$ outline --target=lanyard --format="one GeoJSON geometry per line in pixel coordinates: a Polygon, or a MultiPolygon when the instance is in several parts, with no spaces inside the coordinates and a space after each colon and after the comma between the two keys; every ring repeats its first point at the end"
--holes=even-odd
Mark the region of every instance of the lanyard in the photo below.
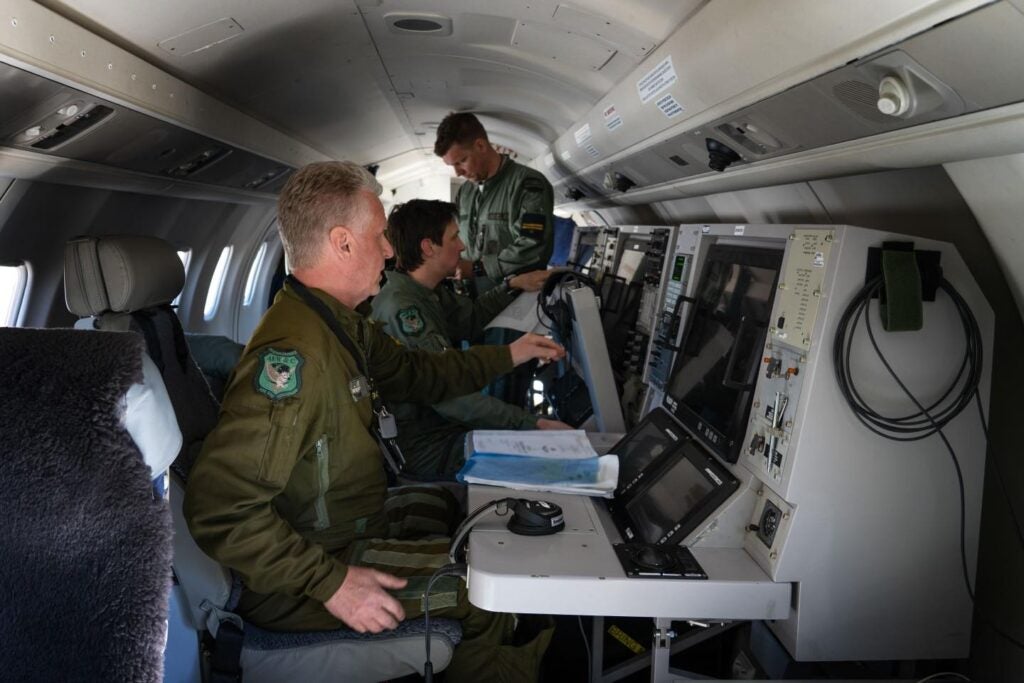
{"type": "Polygon", "coordinates": [[[355,343],[342,327],[340,322],[326,304],[310,292],[308,288],[291,275],[287,275],[286,281],[305,303],[319,315],[341,344],[353,358],[360,372],[368,383],[372,409],[376,419],[374,431],[382,452],[393,472],[397,475],[405,461],[396,441],[398,433],[395,416],[388,411],[375,387],[375,383],[369,373],[365,357],[355,343]]]}

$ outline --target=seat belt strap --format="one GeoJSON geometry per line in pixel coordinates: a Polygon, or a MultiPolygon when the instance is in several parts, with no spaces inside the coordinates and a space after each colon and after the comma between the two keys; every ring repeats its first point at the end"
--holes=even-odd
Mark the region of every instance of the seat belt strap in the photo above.
{"type": "Polygon", "coordinates": [[[229,619],[221,623],[214,641],[210,662],[210,675],[209,682],[214,683],[240,683],[242,679],[242,669],[240,663],[240,658],[243,641],[243,631],[237,624],[229,619]]]}

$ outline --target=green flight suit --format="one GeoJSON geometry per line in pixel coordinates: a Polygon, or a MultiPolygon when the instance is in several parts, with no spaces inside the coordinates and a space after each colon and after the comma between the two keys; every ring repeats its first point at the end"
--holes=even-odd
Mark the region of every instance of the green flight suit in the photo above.
{"type": "MultiPolygon", "coordinates": [[[[341,587],[349,564],[371,566],[410,578],[410,586],[395,594],[410,618],[422,614],[419,596],[429,575],[446,561],[447,539],[429,541],[424,533],[404,533],[401,520],[390,513],[382,457],[371,431],[371,402],[356,363],[319,316],[287,284],[256,328],[229,382],[217,426],[207,438],[189,477],[183,509],[194,539],[206,553],[241,576],[245,586],[237,611],[255,625],[282,631],[328,630],[342,626],[322,605],[341,587]]],[[[384,400],[434,402],[477,390],[492,377],[513,367],[507,347],[486,347],[440,354],[404,349],[372,323],[319,290],[310,290],[327,305],[366,358],[366,364],[384,400]]],[[[468,603],[464,585],[457,581],[431,600],[431,613],[462,619],[464,636],[449,668],[452,680],[470,680],[476,673],[502,659],[497,653],[509,640],[512,616],[481,611],[468,603]]],[[[535,666],[547,645],[543,635],[533,643],[502,655],[524,671],[535,666]]],[[[437,501],[423,496],[427,508],[437,501]]],[[[451,532],[441,524],[438,533],[451,532]]]]}
{"type": "Polygon", "coordinates": [[[460,188],[456,198],[460,236],[466,247],[464,254],[470,261],[481,261],[486,272],[486,278],[475,278],[478,291],[484,291],[500,282],[508,275],[532,270],[545,269],[552,254],[554,236],[553,217],[553,188],[543,174],[503,156],[503,162],[495,176],[480,184],[466,182],[460,188]]]}
{"type": "MultiPolygon", "coordinates": [[[[474,300],[455,294],[443,284],[432,290],[422,285],[405,272],[389,271],[385,285],[372,302],[372,318],[380,322],[387,333],[409,348],[440,352],[455,347],[463,340],[476,344],[483,336],[484,326],[515,298],[504,285],[490,290],[474,300]]],[[[471,429],[536,429],[537,418],[525,410],[480,392],[426,406],[410,403],[397,403],[392,408],[398,420],[398,442],[406,461],[403,472],[413,478],[433,481],[453,479],[465,460],[464,447],[465,434],[471,429]]]]}

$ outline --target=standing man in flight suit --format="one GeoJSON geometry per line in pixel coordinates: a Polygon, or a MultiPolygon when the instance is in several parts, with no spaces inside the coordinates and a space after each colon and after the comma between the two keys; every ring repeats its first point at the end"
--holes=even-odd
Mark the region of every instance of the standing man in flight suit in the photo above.
{"type": "MultiPolygon", "coordinates": [[[[237,611],[255,625],[279,631],[329,630],[345,624],[360,632],[381,632],[422,613],[420,599],[433,568],[445,563],[449,538],[424,539],[423,529],[413,529],[406,523],[424,516],[420,510],[402,518],[388,499],[385,474],[375,431],[388,420],[380,399],[434,402],[475,391],[496,375],[532,358],[559,358],[565,350],[540,336],[529,334],[508,347],[484,347],[438,354],[404,349],[354,309],[376,292],[384,260],[392,255],[377,181],[352,162],[311,164],[291,176],[279,198],[279,224],[291,274],[253,334],[227,387],[218,424],[208,437],[189,478],[184,506],[191,533],[204,552],[241,575],[245,585],[237,611]]],[[[464,584],[457,578],[431,595],[432,613],[462,620],[464,635],[448,669],[448,680],[531,680],[550,639],[550,628],[523,646],[513,647],[513,617],[475,609],[468,601],[464,584]]],[[[447,524],[439,521],[435,533],[448,531],[447,524]]]]}
{"type": "MultiPolygon", "coordinates": [[[[553,251],[554,239],[552,186],[540,172],[519,164],[494,149],[480,121],[472,113],[451,113],[443,119],[438,128],[434,151],[458,176],[467,178],[457,194],[460,236],[466,247],[458,269],[462,278],[471,278],[477,294],[497,286],[509,275],[527,271],[545,269],[553,251]]],[[[530,378],[527,373],[517,372],[493,384],[488,390],[490,394],[517,405],[524,405],[530,378]]],[[[486,340],[491,343],[515,339],[514,333],[490,333],[486,340]]]]}
{"type": "Polygon", "coordinates": [[[542,173],[520,164],[494,150],[480,121],[472,113],[450,113],[439,125],[434,151],[458,176],[467,178],[457,195],[460,235],[466,246],[460,268],[462,278],[474,277],[479,292],[498,286],[508,275],[546,268],[553,249],[553,188],[542,173]]]}
{"type": "MultiPolygon", "coordinates": [[[[455,205],[443,201],[415,199],[392,209],[388,219],[388,236],[396,254],[396,269],[387,273],[387,281],[372,302],[372,318],[380,322],[386,332],[407,347],[439,352],[458,347],[461,341],[479,343],[483,336],[484,326],[513,301],[518,291],[538,291],[549,274],[543,270],[511,276],[474,300],[454,293],[441,283],[455,274],[464,245],[459,236],[455,205]]],[[[393,406],[399,425],[399,444],[406,461],[402,472],[412,478],[431,481],[452,480],[465,461],[465,434],[471,429],[571,429],[570,425],[554,420],[538,418],[524,409],[479,392],[428,406],[401,403],[393,406]]]]}

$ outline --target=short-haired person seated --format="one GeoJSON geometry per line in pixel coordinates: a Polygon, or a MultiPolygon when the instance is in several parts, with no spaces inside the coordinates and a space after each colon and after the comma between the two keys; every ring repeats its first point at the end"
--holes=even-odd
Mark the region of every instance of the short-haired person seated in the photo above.
{"type": "MultiPolygon", "coordinates": [[[[239,575],[245,584],[236,609],[247,622],[276,631],[320,631],[347,625],[360,632],[394,629],[402,619],[422,616],[422,593],[435,569],[445,563],[458,507],[450,493],[434,486],[434,493],[390,494],[375,431],[377,400],[436,402],[478,390],[493,378],[530,359],[561,359],[565,349],[539,335],[526,335],[512,344],[436,354],[404,348],[355,310],[376,292],[385,260],[392,256],[378,182],[364,169],[350,162],[327,162],[308,165],[290,177],[279,197],[279,229],[292,273],[258,325],[228,383],[219,418],[191,472],[184,501],[185,516],[194,539],[207,554],[239,575]]],[[[462,620],[463,638],[445,672],[447,681],[534,680],[554,627],[525,631],[510,615],[483,611],[469,604],[465,583],[453,577],[442,577],[430,597],[431,614],[462,620]]]]}
{"type": "MultiPolygon", "coordinates": [[[[442,282],[456,274],[464,244],[460,238],[455,204],[433,200],[412,200],[393,209],[388,220],[388,235],[395,250],[396,270],[387,272],[387,281],[372,302],[372,318],[382,323],[385,331],[409,348],[439,352],[459,347],[461,342],[477,343],[482,339],[484,327],[511,302],[520,291],[538,291],[549,273],[542,270],[512,276],[475,299],[455,293],[442,282]]],[[[407,403],[394,404],[393,409],[398,420],[398,442],[406,461],[402,472],[411,478],[431,481],[452,480],[464,462],[464,435],[471,429],[572,429],[566,423],[537,417],[519,407],[479,392],[427,405],[407,403]]]]}

